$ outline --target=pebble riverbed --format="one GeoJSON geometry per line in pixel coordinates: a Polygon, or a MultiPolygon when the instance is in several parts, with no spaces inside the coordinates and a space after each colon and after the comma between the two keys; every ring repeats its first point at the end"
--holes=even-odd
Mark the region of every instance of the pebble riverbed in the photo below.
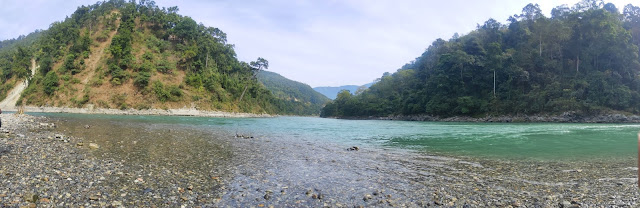
{"type": "Polygon", "coordinates": [[[599,207],[638,207],[638,196],[636,158],[596,161],[513,161],[432,155],[420,152],[378,148],[361,148],[351,151],[341,145],[276,138],[263,138],[255,134],[253,138],[235,138],[233,133],[206,131],[186,126],[163,124],[135,124],[124,122],[58,120],[27,115],[1,114],[2,126],[0,134],[0,207],[332,207],[599,207]]]}

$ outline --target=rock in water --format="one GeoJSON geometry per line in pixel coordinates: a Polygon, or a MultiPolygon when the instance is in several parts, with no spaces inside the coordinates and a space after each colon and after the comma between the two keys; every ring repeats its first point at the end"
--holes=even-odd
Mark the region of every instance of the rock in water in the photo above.
{"type": "Polygon", "coordinates": [[[346,150],[351,151],[358,151],[359,149],[359,147],[355,146],[349,148],[346,150]]]}
{"type": "Polygon", "coordinates": [[[94,143],[90,143],[89,146],[90,149],[99,149],[99,145],[94,143]]]}

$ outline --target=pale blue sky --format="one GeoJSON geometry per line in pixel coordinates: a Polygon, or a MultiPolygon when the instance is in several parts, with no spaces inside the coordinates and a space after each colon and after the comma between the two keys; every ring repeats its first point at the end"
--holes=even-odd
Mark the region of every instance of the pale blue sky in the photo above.
{"type": "MultiPolygon", "coordinates": [[[[294,80],[303,82],[313,86],[335,86],[353,84],[358,85],[368,83],[379,77],[385,72],[395,72],[398,68],[419,56],[437,38],[449,39],[456,32],[464,35],[489,18],[493,18],[503,23],[511,15],[521,13],[522,8],[532,1],[524,0],[493,0],[479,1],[457,0],[440,1],[426,0],[214,0],[155,0],[160,7],[179,6],[181,15],[190,16],[195,20],[209,26],[217,27],[227,33],[229,43],[234,44],[239,59],[248,62],[260,57],[267,59],[270,64],[269,71],[274,71],[294,80]]],[[[47,29],[52,22],[62,20],[80,5],[94,4],[96,0],[0,0],[0,40],[15,38],[22,34],[27,34],[37,29],[47,29]]],[[[578,0],[544,0],[533,2],[539,4],[547,17],[552,8],[564,4],[573,6],[578,0]]],[[[614,3],[621,11],[631,0],[606,1],[614,3]]]]}

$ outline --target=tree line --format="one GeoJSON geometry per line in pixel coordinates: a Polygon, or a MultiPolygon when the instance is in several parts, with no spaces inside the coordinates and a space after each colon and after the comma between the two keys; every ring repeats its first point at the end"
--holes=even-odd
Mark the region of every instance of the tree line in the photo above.
{"type": "Polygon", "coordinates": [[[420,57],[405,65],[393,74],[385,73],[378,82],[366,90],[355,95],[342,91],[335,100],[323,108],[322,117],[346,117],[408,115],[420,114],[444,117],[531,114],[552,114],[570,111],[587,114],[615,111],[638,113],[640,109],[640,58],[640,8],[631,4],[625,6],[621,11],[613,4],[595,0],[585,0],[573,6],[562,5],[553,9],[549,18],[543,15],[538,4],[529,4],[523,8],[522,13],[511,16],[505,25],[491,18],[468,34],[461,36],[456,34],[449,40],[438,39],[431,44],[420,57]]]}

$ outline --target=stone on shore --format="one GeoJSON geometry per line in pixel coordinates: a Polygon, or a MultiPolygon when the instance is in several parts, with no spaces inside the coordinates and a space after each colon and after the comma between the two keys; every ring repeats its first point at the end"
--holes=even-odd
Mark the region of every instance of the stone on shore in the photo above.
{"type": "Polygon", "coordinates": [[[98,144],[94,143],[89,143],[89,148],[95,150],[95,149],[99,149],[100,147],[98,144]]]}

